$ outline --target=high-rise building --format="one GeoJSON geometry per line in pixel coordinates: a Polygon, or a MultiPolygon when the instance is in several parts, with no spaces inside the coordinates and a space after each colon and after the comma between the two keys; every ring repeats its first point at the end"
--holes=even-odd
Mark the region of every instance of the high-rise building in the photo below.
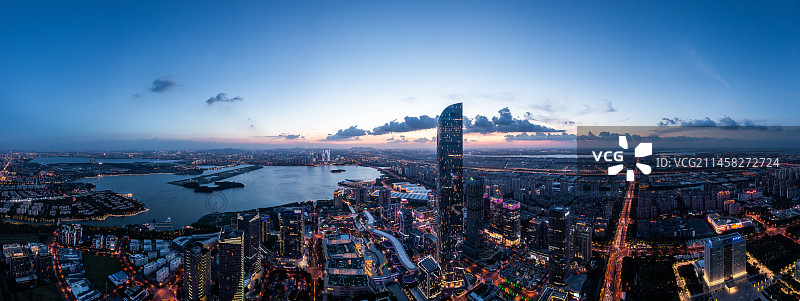
{"type": "Polygon", "coordinates": [[[297,260],[302,258],[304,251],[304,221],[302,211],[300,208],[288,208],[280,213],[279,217],[280,229],[280,244],[279,255],[281,258],[297,260]]]}
{"type": "Polygon", "coordinates": [[[494,196],[490,198],[490,226],[489,228],[490,232],[497,233],[497,234],[501,233],[503,222],[502,218],[503,210],[503,203],[504,201],[502,197],[494,196]]]}
{"type": "Polygon", "coordinates": [[[502,232],[503,240],[503,244],[508,247],[517,246],[520,242],[520,202],[513,200],[508,200],[503,203],[503,214],[502,218],[503,222],[502,232]]]}
{"type": "Polygon", "coordinates": [[[399,213],[400,225],[400,231],[404,236],[408,236],[413,228],[413,224],[414,218],[413,214],[411,210],[405,208],[401,208],[399,213]]]}
{"type": "Polygon", "coordinates": [[[462,245],[465,255],[473,259],[478,259],[478,253],[485,243],[483,231],[484,227],[484,205],[483,201],[484,189],[484,182],[483,178],[471,178],[466,181],[465,190],[465,243],[462,245]]]}
{"type": "Polygon", "coordinates": [[[439,221],[436,226],[437,240],[437,259],[443,269],[446,279],[453,271],[452,263],[457,255],[457,245],[463,238],[463,213],[464,209],[463,182],[463,136],[462,103],[456,103],[445,108],[439,118],[437,132],[437,201],[439,221]]]}
{"type": "Polygon", "coordinates": [[[419,289],[426,298],[430,300],[435,300],[441,294],[442,282],[442,272],[440,266],[431,256],[427,256],[418,262],[419,278],[419,289]]]}
{"type": "Polygon", "coordinates": [[[549,209],[547,213],[548,221],[548,244],[549,262],[548,266],[549,270],[549,280],[551,284],[559,286],[565,286],[570,261],[572,257],[571,247],[570,214],[569,208],[556,206],[549,209]]]}
{"type": "Polygon", "coordinates": [[[747,275],[746,268],[746,241],[740,234],[736,233],[714,237],[712,237],[705,242],[704,257],[704,271],[703,276],[706,283],[710,290],[714,290],[729,280],[738,280],[747,275]]]}
{"type": "Polygon", "coordinates": [[[218,269],[219,301],[239,301],[244,299],[245,258],[244,257],[244,234],[242,231],[233,229],[229,227],[224,227],[220,233],[218,245],[219,254],[218,257],[219,265],[218,269]]]}
{"type": "Polygon", "coordinates": [[[270,215],[266,214],[265,215],[260,217],[260,224],[261,222],[260,231],[260,241],[262,245],[267,246],[269,242],[270,231],[271,227],[271,222],[270,215]]]}
{"type": "Polygon", "coordinates": [[[193,244],[184,251],[183,264],[184,268],[183,277],[183,289],[185,293],[186,299],[192,301],[207,300],[211,283],[211,251],[203,246],[203,244],[198,242],[193,244]]]}
{"type": "Polygon", "coordinates": [[[579,218],[574,227],[574,240],[573,244],[574,254],[574,258],[581,263],[585,264],[588,263],[591,258],[592,250],[592,240],[593,230],[591,220],[583,216],[579,218]]]}
{"type": "Polygon", "coordinates": [[[334,203],[334,208],[339,209],[339,210],[343,208],[344,190],[341,188],[339,188],[334,191],[334,197],[333,195],[334,203]]]}
{"type": "Polygon", "coordinates": [[[237,229],[243,232],[244,257],[245,271],[245,286],[249,285],[249,281],[251,276],[259,274],[262,266],[261,261],[260,243],[261,231],[260,229],[261,225],[260,215],[257,213],[239,213],[237,216],[237,229]]]}

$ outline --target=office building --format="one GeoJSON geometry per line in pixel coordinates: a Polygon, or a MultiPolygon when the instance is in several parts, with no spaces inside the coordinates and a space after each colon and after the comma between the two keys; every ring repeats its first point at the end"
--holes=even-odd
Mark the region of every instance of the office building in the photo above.
{"type": "Polygon", "coordinates": [[[577,261],[583,264],[587,264],[591,258],[592,252],[592,240],[593,230],[591,222],[588,218],[582,216],[579,218],[574,227],[574,238],[573,242],[574,258],[577,261]]]}
{"type": "Polygon", "coordinates": [[[503,225],[501,233],[503,238],[503,244],[507,247],[517,246],[520,242],[520,202],[513,200],[508,200],[503,203],[503,211],[502,217],[503,225]]]}
{"type": "Polygon", "coordinates": [[[262,264],[261,263],[260,241],[261,235],[261,222],[262,222],[258,213],[239,213],[237,216],[238,229],[243,232],[244,255],[245,273],[245,286],[249,285],[249,281],[252,276],[258,275],[261,271],[262,264]]]}
{"type": "Polygon", "coordinates": [[[705,244],[704,255],[704,266],[703,277],[709,290],[714,291],[724,287],[724,284],[729,281],[737,282],[742,279],[747,275],[746,268],[746,243],[744,238],[738,232],[726,235],[714,237],[707,240],[705,244]]]}
{"type": "Polygon", "coordinates": [[[572,257],[571,246],[572,241],[570,227],[570,212],[569,208],[556,206],[549,209],[547,213],[548,221],[548,249],[549,259],[548,270],[549,280],[551,284],[559,286],[565,286],[570,261],[572,257]]]}
{"type": "Polygon", "coordinates": [[[463,220],[464,203],[463,188],[463,135],[462,104],[458,103],[449,106],[443,110],[438,120],[437,137],[437,205],[439,221],[436,226],[437,242],[437,260],[441,265],[446,282],[457,281],[452,263],[457,256],[457,245],[463,238],[464,231],[463,220]]]}
{"type": "Polygon", "coordinates": [[[265,246],[269,244],[269,240],[271,225],[270,215],[265,215],[260,217],[260,240],[261,244],[265,246]]]}
{"type": "Polygon", "coordinates": [[[429,300],[435,299],[440,296],[441,292],[442,275],[441,268],[433,257],[427,256],[418,262],[418,277],[419,284],[418,286],[423,295],[429,300]]]}
{"type": "Polygon", "coordinates": [[[484,226],[484,205],[483,200],[484,180],[481,178],[473,178],[466,181],[465,192],[465,241],[463,245],[463,250],[466,256],[476,260],[478,259],[478,252],[484,245],[484,236],[483,232],[484,226]]]}
{"type": "Polygon", "coordinates": [[[503,205],[504,201],[502,197],[494,196],[490,198],[490,226],[489,228],[490,232],[497,233],[497,234],[501,233],[503,222],[502,218],[503,212],[503,205]]]}
{"type": "Polygon", "coordinates": [[[219,264],[218,271],[219,297],[219,301],[241,301],[244,297],[244,279],[245,275],[244,244],[244,234],[242,231],[233,229],[229,227],[224,227],[220,233],[218,245],[219,254],[218,259],[219,264]]]}
{"type": "Polygon", "coordinates": [[[279,257],[295,263],[303,257],[305,244],[304,239],[304,221],[302,211],[300,208],[288,208],[281,212],[279,216],[280,230],[280,240],[279,257]]]}
{"type": "Polygon", "coordinates": [[[193,301],[206,300],[208,296],[211,283],[211,262],[212,256],[211,252],[208,248],[204,247],[202,243],[196,242],[184,251],[183,289],[187,300],[193,301]]]}

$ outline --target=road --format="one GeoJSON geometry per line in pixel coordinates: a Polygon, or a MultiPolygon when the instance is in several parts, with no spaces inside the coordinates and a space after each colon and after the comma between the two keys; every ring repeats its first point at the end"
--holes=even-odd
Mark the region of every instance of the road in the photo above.
{"type": "Polygon", "coordinates": [[[621,281],[621,272],[622,268],[621,264],[624,257],[628,256],[629,250],[625,240],[627,236],[627,230],[630,222],[629,215],[636,185],[636,181],[630,181],[628,187],[626,196],[624,200],[622,212],[618,221],[614,239],[609,249],[609,259],[606,271],[601,295],[603,299],[607,301],[616,300],[621,300],[621,293],[620,289],[621,281]]]}

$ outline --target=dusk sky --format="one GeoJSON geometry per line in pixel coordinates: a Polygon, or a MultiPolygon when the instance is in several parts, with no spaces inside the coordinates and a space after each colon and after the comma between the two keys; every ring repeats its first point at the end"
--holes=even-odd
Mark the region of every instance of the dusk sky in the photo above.
{"type": "Polygon", "coordinates": [[[633,2],[555,4],[507,1],[419,1],[255,1],[251,2],[151,1],[1,1],[0,6],[0,122],[0,149],[95,149],[103,147],[184,148],[220,146],[259,148],[290,147],[433,147],[434,119],[449,103],[464,102],[464,115],[472,120],[466,140],[469,147],[513,147],[546,146],[548,142],[531,138],[536,131],[556,130],[574,134],[576,125],[718,125],[747,124],[800,126],[800,1],[758,3],[741,1],[687,1],[679,5],[633,2]]]}

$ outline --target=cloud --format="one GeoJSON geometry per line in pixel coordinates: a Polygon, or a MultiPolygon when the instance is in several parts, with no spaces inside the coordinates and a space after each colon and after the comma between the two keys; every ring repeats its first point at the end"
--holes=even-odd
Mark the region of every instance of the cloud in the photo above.
{"type": "Polygon", "coordinates": [[[685,48],[684,55],[690,62],[704,74],[710,78],[716,80],[730,90],[731,90],[730,84],[724,79],[721,76],[717,71],[717,70],[707,63],[697,52],[693,46],[687,45],[685,48]]]}
{"type": "Polygon", "coordinates": [[[676,117],[674,118],[664,118],[657,124],[660,126],[673,126],[696,127],[713,127],[717,126],[724,127],[751,127],[756,126],[755,122],[746,119],[739,121],[737,121],[726,115],[725,117],[721,118],[716,121],[708,117],[701,119],[694,119],[684,120],[676,117]]]}
{"type": "Polygon", "coordinates": [[[242,97],[238,96],[232,98],[228,98],[226,93],[219,93],[219,94],[206,100],[207,104],[211,105],[218,102],[235,102],[244,100],[242,97]]]}
{"type": "Polygon", "coordinates": [[[423,115],[418,117],[412,117],[410,116],[404,117],[404,121],[400,122],[395,120],[375,128],[371,132],[372,135],[379,135],[391,133],[398,133],[429,129],[437,127],[437,122],[438,116],[433,118],[426,115],[423,115]]]}
{"type": "Polygon", "coordinates": [[[517,135],[510,134],[505,136],[505,141],[540,141],[544,140],[565,141],[573,141],[577,138],[575,135],[563,133],[561,134],[537,133],[531,133],[530,135],[526,133],[521,133],[517,135]]]}
{"type": "Polygon", "coordinates": [[[402,136],[398,139],[393,138],[395,137],[387,138],[388,143],[400,144],[401,143],[421,143],[423,144],[426,143],[434,141],[432,140],[424,137],[412,140],[408,140],[406,137],[402,136]]]}
{"type": "Polygon", "coordinates": [[[281,139],[285,139],[289,140],[300,139],[304,138],[304,137],[298,134],[281,134],[279,135],[274,135],[254,136],[251,137],[255,138],[264,138],[281,139]]]}
{"type": "Polygon", "coordinates": [[[163,93],[173,88],[180,86],[178,83],[170,79],[166,78],[160,78],[153,81],[152,86],[148,89],[152,92],[157,93],[163,93]]]}
{"type": "Polygon", "coordinates": [[[324,140],[332,141],[339,140],[345,140],[353,138],[358,138],[359,136],[363,136],[368,134],[367,130],[359,129],[355,126],[352,126],[346,129],[341,129],[337,131],[337,133],[327,136],[324,140]]]}
{"type": "MultiPolygon", "coordinates": [[[[498,111],[499,116],[493,116],[490,120],[487,116],[477,115],[474,119],[464,118],[465,132],[470,133],[481,133],[485,134],[490,133],[529,132],[562,132],[562,130],[557,130],[544,126],[532,123],[527,119],[514,118],[509,109],[506,107],[498,111]]],[[[530,117],[532,115],[528,114],[526,116],[530,117]]]]}
{"type": "Polygon", "coordinates": [[[613,103],[609,100],[605,99],[604,100],[606,103],[607,107],[605,112],[609,113],[618,111],[613,107],[613,103]]]}

